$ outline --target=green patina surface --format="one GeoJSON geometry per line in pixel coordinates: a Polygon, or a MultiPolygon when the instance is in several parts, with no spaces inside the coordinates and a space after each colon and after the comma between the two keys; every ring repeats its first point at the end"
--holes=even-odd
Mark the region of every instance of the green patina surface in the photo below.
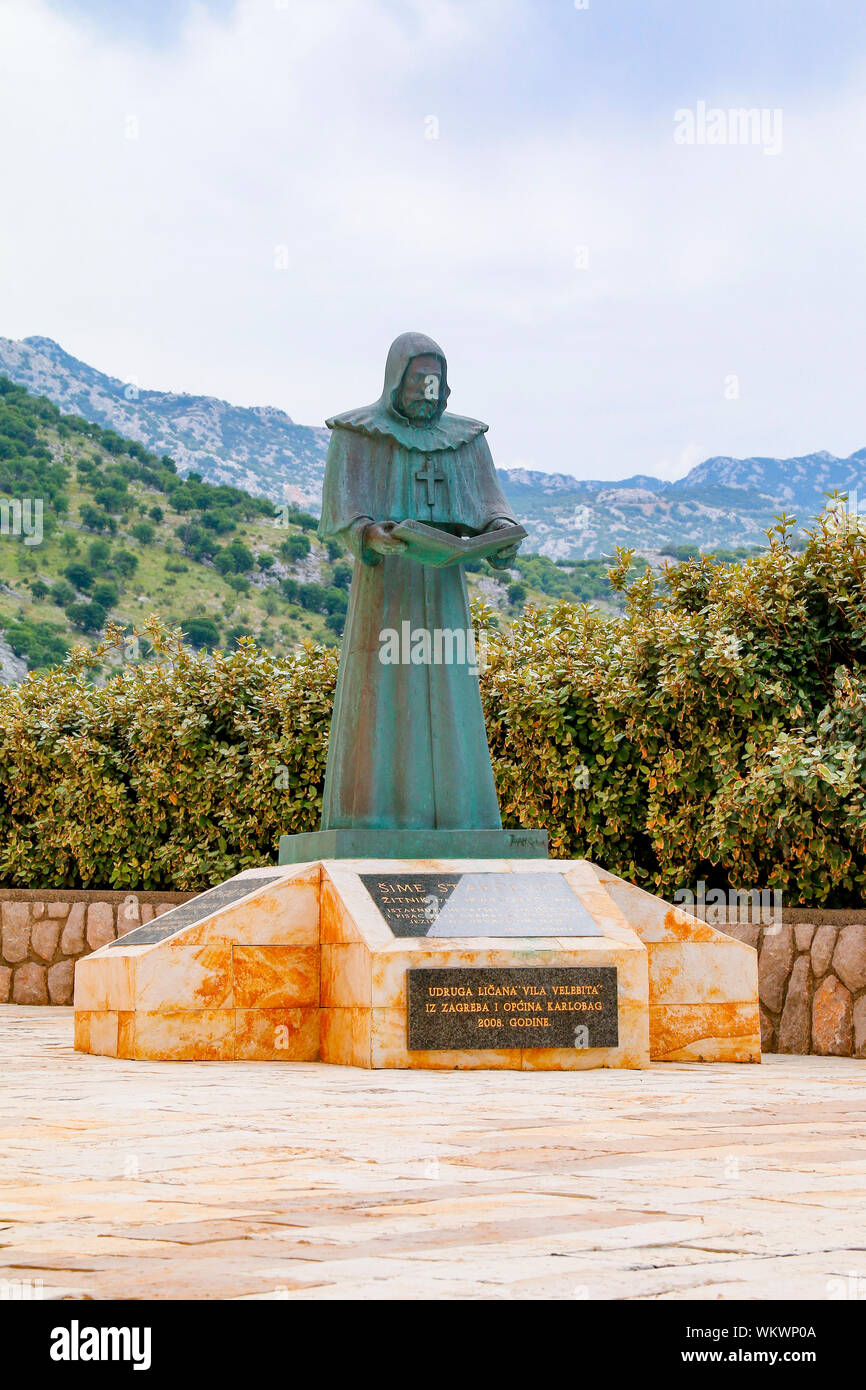
{"type": "MultiPolygon", "coordinates": [[[[339,539],[356,556],[331,727],[322,816],[322,831],[499,832],[501,824],[481,703],[474,644],[466,640],[463,655],[449,643],[450,659],[382,660],[384,633],[426,634],[433,649],[437,634],[472,632],[465,577],[461,564],[440,569],[418,562],[388,530],[408,518],[460,535],[476,535],[515,522],[498,484],[482,422],[447,413],[447,366],[440,346],[422,334],[409,333],[397,338],[388,353],[383,394],[376,403],[332,418],[319,534],[324,540],[339,539]]],[[[494,566],[508,565],[516,546],[493,557],[494,566]]],[[[411,850],[377,850],[377,854],[421,854],[419,839],[411,850]]]]}
{"type": "Polygon", "coordinates": [[[548,853],[548,833],[541,830],[505,830],[479,829],[457,830],[355,829],[345,828],[281,836],[279,848],[279,865],[286,865],[322,859],[509,859],[531,859],[546,858],[548,853]]]}

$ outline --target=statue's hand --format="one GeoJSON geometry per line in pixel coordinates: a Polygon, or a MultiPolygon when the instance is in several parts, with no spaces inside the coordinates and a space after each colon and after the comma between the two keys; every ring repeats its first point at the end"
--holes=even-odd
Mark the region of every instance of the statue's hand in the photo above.
{"type": "Polygon", "coordinates": [[[383,523],[372,522],[365,528],[363,538],[364,544],[370,549],[383,555],[404,553],[407,548],[405,543],[391,534],[396,524],[395,522],[388,521],[383,523]]]}
{"type": "Polygon", "coordinates": [[[506,569],[512,564],[518,553],[519,546],[515,544],[506,549],[492,554],[486,557],[489,564],[496,569],[506,569]]]}
{"type": "MultiPolygon", "coordinates": [[[[507,569],[519,553],[519,541],[500,551],[487,556],[488,563],[495,569],[507,569]]],[[[485,528],[485,534],[510,527],[513,523],[505,518],[497,518],[485,528]]]]}

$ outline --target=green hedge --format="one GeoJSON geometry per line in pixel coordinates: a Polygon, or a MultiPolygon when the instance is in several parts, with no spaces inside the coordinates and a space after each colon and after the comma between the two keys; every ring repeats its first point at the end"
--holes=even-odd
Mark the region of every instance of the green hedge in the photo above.
{"type": "MultiPolygon", "coordinates": [[[[866,537],[862,523],[838,526],[825,514],[800,553],[788,548],[789,519],[782,517],[767,551],[737,566],[698,558],[667,570],[659,588],[649,572],[629,588],[624,616],[608,620],[585,606],[528,613],[494,652],[484,687],[488,728],[504,815],[508,822],[548,827],[556,855],[583,855],[668,896],[678,887],[779,888],[787,903],[848,905],[866,900],[866,537]]],[[[623,585],[629,554],[622,551],[611,583],[623,585]]]]}
{"type": "Polygon", "coordinates": [[[232,655],[189,651],[178,635],[151,621],[146,627],[161,660],[125,667],[100,687],[89,676],[119,633],[91,652],[79,649],[64,668],[31,674],[21,685],[0,690],[0,881],[14,886],[95,886],[190,889],[211,885],[246,867],[274,859],[280,833],[304,830],[317,825],[338,654],[335,649],[307,646],[288,658],[276,658],[243,637],[232,655]]]}
{"type": "MultiPolygon", "coordinates": [[[[665,894],[703,879],[711,886],[782,889],[787,902],[847,904],[866,900],[866,536],[825,516],[801,552],[788,547],[789,522],[783,518],[766,552],[735,566],[698,558],[668,569],[660,581],[648,571],[627,590],[624,614],[614,617],[568,604],[530,612],[501,634],[492,628],[489,609],[477,614],[490,636],[490,658],[481,683],[504,823],[548,828],[557,856],[585,856],[665,894]]],[[[154,622],[148,626],[159,660],[121,670],[100,688],[88,668],[101,656],[79,651],[64,666],[0,691],[0,881],[23,886],[202,887],[275,855],[278,834],[316,828],[337,659],[333,650],[307,644],[289,658],[275,658],[246,642],[232,655],[193,653],[154,622]]],[[[610,577],[623,589],[631,556],[624,551],[610,577]]]]}

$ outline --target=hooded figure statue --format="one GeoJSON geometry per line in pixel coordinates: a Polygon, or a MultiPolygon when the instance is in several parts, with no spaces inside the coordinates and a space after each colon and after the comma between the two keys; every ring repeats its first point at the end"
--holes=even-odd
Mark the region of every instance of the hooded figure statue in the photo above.
{"type": "MultiPolygon", "coordinates": [[[[445,354],[433,340],[419,333],[402,334],[388,352],[383,393],[376,403],[327,419],[332,434],[327,457],[319,537],[342,541],[357,557],[351,586],[330,735],[321,828],[419,829],[501,829],[501,823],[483,717],[465,577],[461,565],[435,569],[404,556],[405,546],[389,533],[401,520],[416,519],[456,534],[473,535],[515,522],[497,482],[483,422],[444,412],[449,392],[445,354]]],[[[516,550],[494,556],[493,565],[505,568],[516,550]]]]}

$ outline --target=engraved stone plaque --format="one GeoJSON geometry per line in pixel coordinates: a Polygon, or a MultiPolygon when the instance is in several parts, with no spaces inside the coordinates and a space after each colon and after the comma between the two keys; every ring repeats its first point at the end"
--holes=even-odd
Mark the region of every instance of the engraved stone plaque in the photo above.
{"type": "Polygon", "coordinates": [[[563,873],[493,872],[473,873],[401,873],[361,874],[361,879],[396,937],[572,937],[603,936],[603,932],[569,885],[563,873]]]}
{"type": "Polygon", "coordinates": [[[407,970],[408,1024],[408,1049],[415,1051],[498,1049],[586,1048],[614,1047],[618,1044],[617,972],[614,966],[541,967],[512,968],[492,967],[423,968],[407,970]]]}
{"type": "Polygon", "coordinates": [[[182,928],[198,923],[220,909],[234,903],[283,877],[281,873],[242,879],[231,879],[162,914],[150,922],[133,929],[109,945],[117,946],[152,944],[167,938],[182,928]]]}

